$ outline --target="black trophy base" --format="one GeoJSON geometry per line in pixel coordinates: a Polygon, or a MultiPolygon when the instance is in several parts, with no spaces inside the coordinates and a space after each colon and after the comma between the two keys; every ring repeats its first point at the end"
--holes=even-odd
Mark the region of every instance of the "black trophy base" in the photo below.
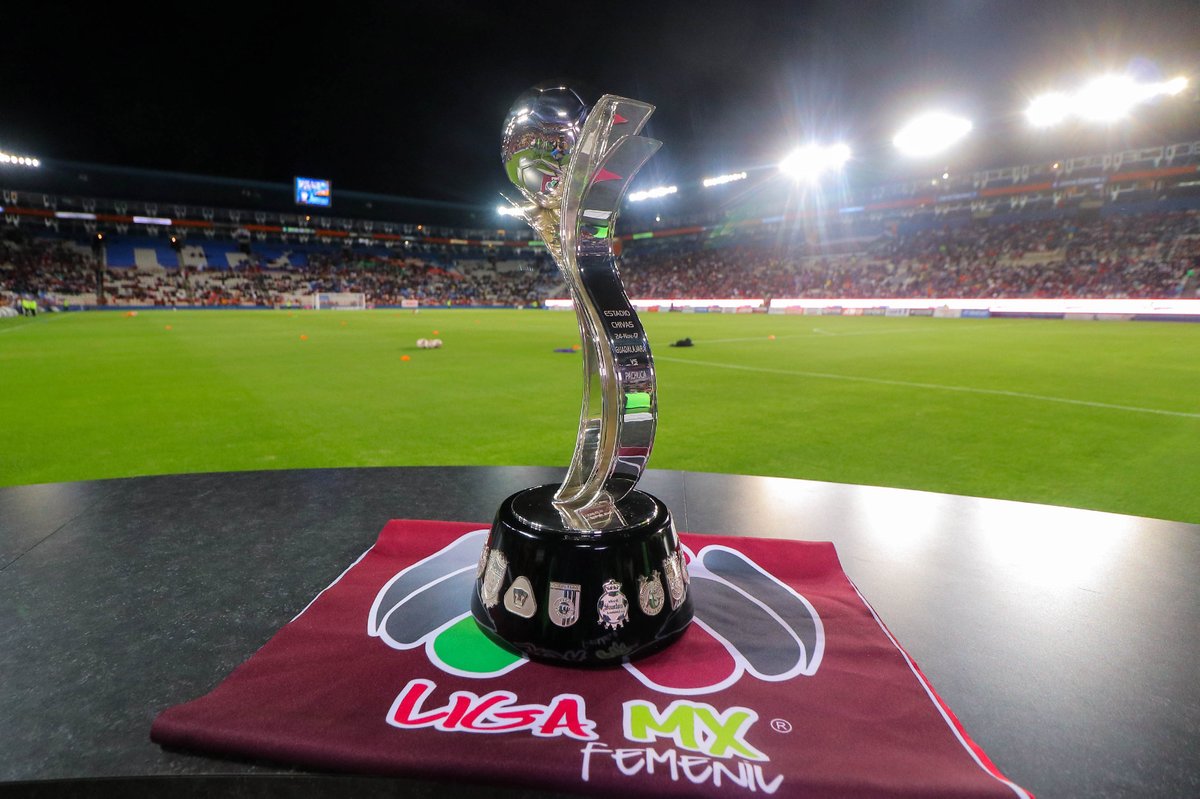
{"type": "Polygon", "coordinates": [[[557,484],[526,489],[505,499],[499,510],[480,558],[471,604],[472,614],[487,636],[534,659],[559,665],[584,666],[616,665],[657,651],[677,639],[690,624],[693,614],[686,564],[671,516],[661,500],[635,490],[617,504],[615,512],[591,525],[602,529],[583,531],[574,528],[551,503],[557,484]]]}

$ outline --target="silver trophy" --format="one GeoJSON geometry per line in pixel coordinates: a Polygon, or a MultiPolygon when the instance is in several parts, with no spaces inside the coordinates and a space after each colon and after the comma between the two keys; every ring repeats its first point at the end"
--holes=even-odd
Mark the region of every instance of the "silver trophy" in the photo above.
{"type": "Polygon", "coordinates": [[[516,100],[504,123],[502,154],[505,169],[524,201],[509,200],[541,238],[562,273],[574,304],[582,343],[584,391],[576,446],[563,483],[526,489],[504,500],[480,560],[472,607],[477,622],[490,636],[537,659],[587,665],[619,662],[654,651],[678,637],[693,618],[685,562],[669,512],[660,500],[635,489],[652,449],[657,419],[657,396],[653,360],[646,334],[621,284],[614,251],[614,229],[621,201],[636,173],[662,144],[638,134],[654,110],[650,104],[605,94],[591,107],[569,86],[551,83],[529,89],[516,100]]]}

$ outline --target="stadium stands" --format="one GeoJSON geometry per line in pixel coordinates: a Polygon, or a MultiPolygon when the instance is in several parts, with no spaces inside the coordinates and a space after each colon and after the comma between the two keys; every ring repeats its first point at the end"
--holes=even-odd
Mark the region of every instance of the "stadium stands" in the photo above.
{"type": "MultiPolygon", "coordinates": [[[[630,246],[620,264],[630,295],[665,299],[762,297],[891,298],[1173,298],[1197,296],[1196,268],[1200,265],[1200,213],[1189,211],[1080,218],[1036,215],[1024,220],[975,221],[915,226],[908,232],[837,240],[784,240],[762,230],[710,240],[699,234],[630,246]]],[[[116,240],[105,245],[104,305],[126,306],[202,305],[272,307],[301,305],[316,292],[364,292],[372,305],[387,306],[415,299],[424,305],[532,306],[566,291],[548,257],[498,259],[400,256],[382,248],[352,248],[256,246],[245,256],[233,242],[181,247],[182,270],[175,252],[161,242],[116,240]]],[[[0,251],[0,294],[38,295],[45,304],[79,307],[97,303],[95,258],[88,246],[67,240],[38,239],[5,243],[0,251]]]]}
{"type": "Polygon", "coordinates": [[[113,241],[106,248],[106,264],[112,268],[120,268],[135,267],[139,265],[137,259],[137,249],[133,241],[113,241]]]}
{"type": "MultiPolygon", "coordinates": [[[[854,187],[813,207],[793,204],[784,181],[767,181],[743,200],[665,215],[632,206],[622,224],[622,275],[631,296],[659,299],[738,298],[1027,298],[1191,298],[1197,296],[1195,270],[1200,252],[1200,144],[1200,140],[965,172],[939,172],[923,180],[854,187]]],[[[156,201],[107,200],[4,188],[0,194],[0,299],[37,295],[45,305],[223,305],[265,307],[303,304],[314,292],[365,292],[371,305],[390,305],[414,299],[428,305],[529,306],[567,293],[542,245],[519,223],[485,230],[253,209],[216,208],[184,204],[185,197],[163,197],[156,201]],[[97,298],[97,277],[103,277],[103,297],[97,298]]]]}

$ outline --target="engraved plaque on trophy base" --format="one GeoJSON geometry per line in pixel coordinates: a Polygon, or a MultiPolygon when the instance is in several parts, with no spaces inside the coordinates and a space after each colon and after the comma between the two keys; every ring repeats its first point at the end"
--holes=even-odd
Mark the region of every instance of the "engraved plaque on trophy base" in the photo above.
{"type": "Polygon", "coordinates": [[[659,499],[634,489],[597,518],[586,520],[595,530],[577,530],[580,520],[565,518],[552,501],[557,485],[530,488],[508,497],[500,507],[479,564],[471,605],[474,618],[489,637],[534,659],[562,665],[594,666],[615,665],[656,651],[679,637],[693,618],[685,558],[670,513],[659,499]]]}

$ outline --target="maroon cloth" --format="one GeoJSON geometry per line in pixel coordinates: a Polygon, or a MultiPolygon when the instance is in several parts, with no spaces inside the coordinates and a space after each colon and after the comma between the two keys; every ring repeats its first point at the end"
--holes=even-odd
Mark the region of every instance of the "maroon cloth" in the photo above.
{"type": "MultiPolygon", "coordinates": [[[[630,667],[579,671],[515,658],[481,636],[468,615],[469,592],[485,533],[474,524],[394,520],[383,529],[376,544],[262,648],[205,697],[165,710],[155,721],[150,736],[162,745],[338,771],[484,782],[613,795],[666,797],[705,795],[994,797],[1030,796],[1001,774],[958,722],[842,571],[832,544],[683,534],[697,621],[675,645],[630,667]]],[[[584,587],[579,613],[594,612],[595,601],[584,587]]]]}

